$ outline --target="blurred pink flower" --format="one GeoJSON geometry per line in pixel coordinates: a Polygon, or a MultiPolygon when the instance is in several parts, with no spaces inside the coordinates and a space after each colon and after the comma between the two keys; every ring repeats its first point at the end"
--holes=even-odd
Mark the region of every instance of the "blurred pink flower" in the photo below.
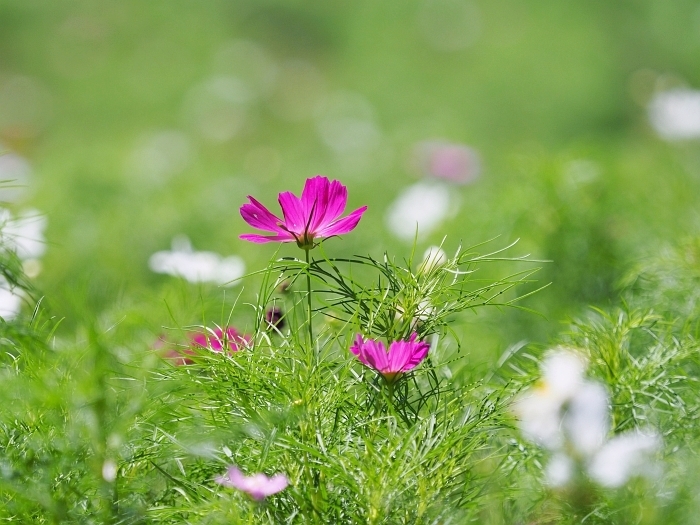
{"type": "Polygon", "coordinates": [[[423,175],[458,184],[469,184],[479,177],[481,169],[481,163],[478,153],[466,145],[439,140],[431,140],[418,143],[414,150],[414,156],[418,169],[423,175]]]}
{"type": "Polygon", "coordinates": [[[378,371],[391,383],[403,373],[412,370],[427,356],[429,349],[429,344],[422,341],[417,341],[417,333],[413,332],[408,341],[403,340],[391,342],[387,353],[385,345],[380,341],[369,339],[365,341],[361,334],[357,334],[354,344],[350,347],[350,351],[357,356],[362,363],[378,371]]]}
{"type": "Polygon", "coordinates": [[[327,177],[318,176],[307,179],[300,199],[290,192],[280,193],[278,200],[282,210],[284,219],[280,219],[252,197],[248,196],[249,201],[239,209],[244,220],[253,227],[277,234],[272,236],[266,236],[255,234],[244,234],[239,238],[257,243],[278,242],[296,242],[299,247],[306,250],[312,249],[316,239],[348,233],[354,229],[367,208],[366,206],[357,209],[344,218],[340,218],[347,204],[347,188],[337,180],[329,181],[327,177]]]}
{"type": "MultiPolygon", "coordinates": [[[[218,327],[213,330],[208,330],[190,335],[191,345],[187,348],[170,348],[164,352],[163,356],[177,366],[193,364],[194,360],[189,356],[194,356],[198,354],[193,347],[199,347],[209,349],[217,353],[221,353],[225,345],[228,349],[230,354],[239,350],[247,345],[250,340],[248,336],[242,335],[233,327],[227,327],[225,331],[218,327]]],[[[161,347],[167,341],[161,336],[156,347],[161,347]]]]}
{"type": "Polygon", "coordinates": [[[203,333],[197,333],[191,336],[192,342],[196,345],[205,348],[209,348],[215,352],[221,352],[224,346],[228,347],[230,353],[238,351],[249,342],[249,338],[240,334],[234,327],[227,327],[224,332],[220,327],[213,330],[207,330],[203,333]]]}
{"type": "Polygon", "coordinates": [[[266,497],[281,491],[285,489],[288,485],[288,478],[283,474],[277,474],[268,478],[264,473],[258,473],[251,476],[245,476],[236,466],[230,466],[226,474],[215,478],[216,482],[228,488],[235,488],[246,493],[252,498],[257,501],[263,500],[266,497]]]}

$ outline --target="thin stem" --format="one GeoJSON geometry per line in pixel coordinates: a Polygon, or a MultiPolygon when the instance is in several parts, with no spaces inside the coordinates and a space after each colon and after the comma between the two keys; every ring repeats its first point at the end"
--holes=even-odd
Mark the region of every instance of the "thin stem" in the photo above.
{"type": "Polygon", "coordinates": [[[307,292],[308,314],[308,325],[309,341],[310,347],[313,352],[314,342],[313,336],[312,317],[312,299],[311,295],[312,291],[311,288],[310,265],[310,258],[309,249],[305,249],[307,268],[306,276],[307,280],[307,292]]]}

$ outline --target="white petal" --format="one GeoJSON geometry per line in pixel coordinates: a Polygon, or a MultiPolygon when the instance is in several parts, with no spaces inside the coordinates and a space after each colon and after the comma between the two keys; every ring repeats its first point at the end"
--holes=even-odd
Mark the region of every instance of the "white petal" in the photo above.
{"type": "Polygon", "coordinates": [[[603,444],[610,428],[609,413],[609,400],[607,392],[601,384],[592,382],[585,382],[572,398],[569,403],[563,422],[568,438],[578,452],[585,456],[589,456],[596,452],[603,444]]]}
{"type": "Polygon", "coordinates": [[[656,471],[655,464],[649,457],[661,448],[662,443],[660,437],[654,431],[646,431],[636,430],[615,437],[605,444],[592,460],[589,466],[589,473],[592,479],[604,486],[613,488],[623,486],[632,475],[650,475],[656,471]]]}

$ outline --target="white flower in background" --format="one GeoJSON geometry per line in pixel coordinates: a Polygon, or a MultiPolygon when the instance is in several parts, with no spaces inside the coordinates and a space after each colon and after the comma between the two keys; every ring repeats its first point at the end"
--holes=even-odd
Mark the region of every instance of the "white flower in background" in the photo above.
{"type": "Polygon", "coordinates": [[[418,268],[418,273],[429,273],[435,269],[440,267],[446,264],[448,260],[447,254],[439,246],[429,246],[423,254],[423,259],[418,268]]]}
{"type": "Polygon", "coordinates": [[[659,451],[662,445],[661,437],[655,432],[650,430],[635,430],[616,436],[609,441],[596,453],[589,466],[589,474],[595,481],[604,486],[614,488],[624,485],[630,477],[637,475],[653,477],[658,469],[656,464],[649,461],[649,456],[659,451]]]}
{"type": "Polygon", "coordinates": [[[573,460],[567,455],[563,453],[556,453],[547,464],[545,471],[545,477],[549,485],[553,487],[562,487],[569,483],[574,474],[576,466],[573,460]]]}
{"type": "Polygon", "coordinates": [[[450,188],[444,184],[425,182],[419,182],[404,189],[389,208],[386,217],[387,224],[392,233],[399,238],[409,242],[413,241],[417,228],[419,238],[426,236],[436,229],[450,213],[457,203],[452,197],[450,188]]]}
{"type": "Polygon", "coordinates": [[[173,239],[171,251],[162,251],[154,253],[149,260],[149,267],[153,272],[180,277],[192,283],[205,282],[211,282],[223,285],[234,285],[230,282],[243,276],[245,272],[245,265],[242,259],[237,256],[223,257],[216,253],[205,251],[193,251],[190,241],[186,236],[178,236],[173,239]]]}
{"type": "Polygon", "coordinates": [[[582,356],[570,350],[560,348],[549,353],[541,364],[542,380],[546,388],[551,396],[558,400],[559,403],[563,403],[569,399],[575,394],[583,383],[586,364],[582,356]]]}
{"type": "Polygon", "coordinates": [[[657,134],[662,138],[668,140],[676,140],[700,138],[700,91],[687,89],[674,89],[657,93],[650,102],[648,108],[649,119],[657,134]]]}
{"type": "Polygon", "coordinates": [[[580,387],[571,398],[563,418],[563,427],[571,443],[578,453],[586,457],[591,455],[602,446],[610,429],[609,413],[608,409],[610,400],[606,391],[602,384],[586,381],[580,387]]]}
{"type": "MultiPolygon", "coordinates": [[[[26,191],[32,175],[32,169],[28,161],[19,155],[12,153],[0,154],[0,202],[14,202],[20,199],[26,191]]],[[[0,144],[0,151],[3,149],[0,144]]]]}
{"type": "Polygon", "coordinates": [[[44,233],[47,223],[46,217],[36,210],[32,209],[22,211],[15,219],[9,211],[5,209],[0,209],[0,225],[2,229],[1,233],[4,246],[16,252],[17,256],[23,260],[40,258],[45,252],[46,248],[44,233]]]}
{"type": "Polygon", "coordinates": [[[443,140],[429,140],[418,143],[414,148],[412,155],[414,169],[423,176],[438,179],[457,184],[467,184],[473,182],[479,177],[481,170],[481,162],[478,153],[473,149],[463,144],[453,143],[443,140]]]}
{"type": "Polygon", "coordinates": [[[661,447],[661,441],[657,434],[650,431],[641,432],[637,430],[606,440],[610,430],[609,397],[603,384],[584,379],[585,361],[571,350],[559,349],[547,355],[541,365],[542,379],[533,387],[524,392],[515,402],[514,411],[518,417],[521,430],[526,438],[550,450],[553,454],[545,469],[546,482],[554,487],[564,486],[572,479],[576,468],[585,469],[593,480],[606,487],[620,487],[632,476],[655,474],[656,464],[648,458],[661,447]]]}
{"type": "Polygon", "coordinates": [[[585,363],[579,355],[567,350],[560,349],[547,355],[541,365],[542,379],[537,385],[522,394],[516,402],[514,408],[516,414],[519,418],[522,432],[529,439],[551,450],[561,447],[565,441],[561,431],[562,413],[564,406],[574,395],[583,383],[583,375],[585,371],[585,363]]]}
{"type": "Polygon", "coordinates": [[[7,321],[15,318],[21,309],[22,301],[22,292],[18,289],[13,289],[4,277],[0,277],[0,317],[7,321]]]}
{"type": "Polygon", "coordinates": [[[521,431],[527,439],[551,450],[557,449],[563,445],[563,439],[560,426],[560,412],[562,408],[562,402],[545,383],[534,387],[520,396],[514,405],[514,412],[518,416],[521,431]]]}

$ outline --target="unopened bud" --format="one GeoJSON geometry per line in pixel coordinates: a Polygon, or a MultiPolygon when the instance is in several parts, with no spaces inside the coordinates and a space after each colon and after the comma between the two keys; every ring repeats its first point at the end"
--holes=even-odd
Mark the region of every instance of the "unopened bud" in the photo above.
{"type": "Polygon", "coordinates": [[[280,330],[284,328],[285,324],[284,313],[281,308],[274,306],[276,307],[271,307],[266,310],[265,317],[267,324],[272,328],[280,330]]]}
{"type": "Polygon", "coordinates": [[[436,246],[430,246],[424,253],[423,260],[418,269],[418,273],[428,273],[437,268],[447,263],[448,259],[444,250],[436,246]]]}

